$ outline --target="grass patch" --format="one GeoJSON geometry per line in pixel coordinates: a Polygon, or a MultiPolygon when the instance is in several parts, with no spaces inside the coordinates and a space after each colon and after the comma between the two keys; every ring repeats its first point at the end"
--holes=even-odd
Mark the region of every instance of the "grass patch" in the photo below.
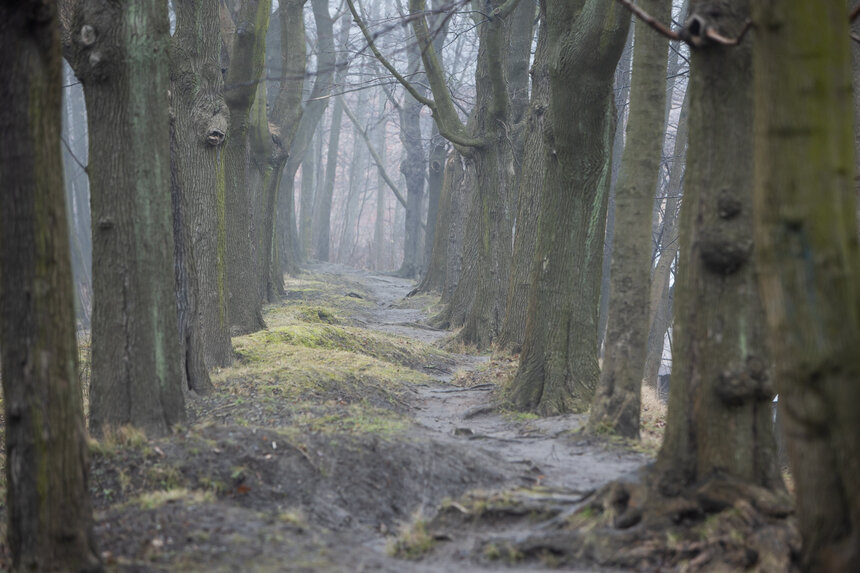
{"type": "Polygon", "coordinates": [[[657,389],[642,383],[641,396],[640,429],[641,440],[638,448],[647,453],[655,456],[662,443],[666,424],[667,406],[659,397],[657,389]]]}
{"type": "Polygon", "coordinates": [[[435,539],[428,531],[428,523],[419,513],[414,516],[411,522],[402,526],[397,536],[389,543],[387,551],[390,556],[413,560],[420,559],[431,551],[435,545],[435,539]]]}
{"type": "Polygon", "coordinates": [[[216,498],[212,491],[190,490],[183,488],[172,489],[145,493],[139,496],[134,502],[142,509],[148,510],[155,509],[169,503],[182,502],[189,505],[194,505],[214,502],[216,498]]]}
{"type": "Polygon", "coordinates": [[[148,445],[149,441],[143,430],[130,426],[121,426],[123,427],[113,428],[109,427],[105,429],[101,440],[97,440],[93,438],[89,438],[89,448],[91,453],[101,455],[105,457],[111,457],[119,450],[124,448],[137,449],[142,449],[148,445]]]}

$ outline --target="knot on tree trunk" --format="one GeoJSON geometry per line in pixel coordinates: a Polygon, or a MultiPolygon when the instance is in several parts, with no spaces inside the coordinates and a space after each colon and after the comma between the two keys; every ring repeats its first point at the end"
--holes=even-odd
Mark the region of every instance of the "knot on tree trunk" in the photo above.
{"type": "Polygon", "coordinates": [[[726,370],[721,375],[721,379],[715,390],[721,401],[729,405],[738,406],[749,400],[764,402],[771,401],[774,395],[774,390],[768,374],[766,362],[757,357],[748,357],[745,367],[736,371],[726,370]]]}

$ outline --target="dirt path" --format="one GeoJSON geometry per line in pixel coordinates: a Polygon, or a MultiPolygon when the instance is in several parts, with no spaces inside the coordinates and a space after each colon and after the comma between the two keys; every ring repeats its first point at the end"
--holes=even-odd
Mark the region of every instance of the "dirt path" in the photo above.
{"type": "MultiPolygon", "coordinates": [[[[472,448],[490,459],[497,459],[520,469],[515,479],[524,487],[540,486],[542,494],[531,495],[536,508],[542,504],[565,507],[564,514],[573,511],[585,495],[609,481],[634,471],[649,460],[642,454],[623,451],[608,451],[572,434],[585,422],[584,415],[570,415],[522,421],[495,412],[490,402],[492,386],[484,384],[469,389],[450,385],[451,374],[435,373],[436,384],[416,386],[410,405],[411,414],[424,433],[435,440],[472,448]]],[[[389,276],[370,273],[335,265],[315,265],[314,272],[342,275],[361,285],[371,294],[376,307],[368,310],[358,317],[367,328],[427,342],[437,342],[450,333],[421,326],[419,322],[426,318],[422,310],[403,306],[404,297],[414,286],[411,281],[389,276]]],[[[497,569],[476,565],[467,558],[477,547],[495,539],[520,539],[539,533],[540,524],[524,525],[519,519],[507,524],[501,519],[494,527],[452,532],[443,547],[433,552],[420,563],[400,562],[400,571],[488,571],[497,569]]],[[[458,370],[474,369],[488,360],[488,356],[455,355],[458,370]]],[[[530,571],[544,569],[531,565],[508,563],[504,569],[512,571],[530,571]]],[[[378,549],[384,546],[380,538],[367,544],[378,549]]],[[[595,571],[599,569],[561,569],[568,571],[595,571]]]]}
{"type": "Polygon", "coordinates": [[[544,545],[592,490],[641,466],[648,459],[640,454],[596,444],[575,433],[583,421],[581,415],[539,419],[500,413],[492,409],[492,383],[471,383],[477,373],[458,377],[455,372],[484,369],[488,356],[452,355],[430,346],[449,334],[422,325],[433,297],[404,298],[414,285],[411,281],[332,265],[310,265],[307,273],[290,279],[284,300],[265,309],[268,329],[233,339],[234,365],[212,371],[215,391],[205,396],[188,395],[188,423],[168,436],[154,439],[127,427],[91,444],[90,490],[93,500],[97,544],[109,571],[206,573],[281,572],[485,573],[502,569],[521,573],[560,567],[564,571],[607,571],[562,558],[544,545]],[[528,557],[515,548],[528,547],[528,557]]]}

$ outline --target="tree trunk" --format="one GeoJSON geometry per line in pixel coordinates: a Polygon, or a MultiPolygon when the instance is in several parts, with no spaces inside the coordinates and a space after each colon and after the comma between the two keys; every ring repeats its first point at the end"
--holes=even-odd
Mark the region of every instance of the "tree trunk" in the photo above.
{"type": "Polygon", "coordinates": [[[78,379],[72,277],[60,147],[62,89],[62,58],[56,5],[29,1],[1,4],[0,11],[0,126],[4,135],[0,145],[0,337],[5,424],[8,543],[14,571],[102,571],[93,537],[93,520],[87,483],[88,457],[80,386],[78,379]]]}
{"type": "MultiPolygon", "coordinates": [[[[427,171],[427,157],[423,144],[420,121],[420,113],[423,105],[407,92],[399,108],[400,124],[400,138],[403,148],[403,153],[400,168],[406,183],[406,208],[403,261],[397,274],[402,277],[413,278],[418,275],[423,265],[419,248],[419,239],[421,232],[421,213],[424,195],[425,178],[427,171]]],[[[419,45],[409,37],[407,50],[409,76],[415,78],[419,75],[421,59],[419,45]]]]}
{"type": "Polygon", "coordinates": [[[218,154],[229,124],[228,111],[223,99],[223,81],[220,68],[219,14],[217,5],[196,0],[177,0],[173,7],[176,13],[176,30],[171,44],[172,142],[171,166],[174,209],[175,259],[180,336],[188,388],[204,393],[212,389],[205,367],[227,366],[232,359],[224,282],[225,253],[218,250],[219,236],[223,237],[227,229],[219,227],[218,154]]]}
{"type": "Polygon", "coordinates": [[[268,28],[270,0],[245,0],[240,9],[225,84],[225,99],[230,112],[229,134],[220,159],[223,164],[226,187],[228,313],[233,334],[244,334],[266,328],[261,315],[262,301],[258,286],[257,230],[254,224],[254,196],[251,189],[250,136],[251,122],[250,111],[256,96],[258,82],[264,67],[266,29],[268,28]]]}
{"type": "Polygon", "coordinates": [[[343,113],[343,103],[338,97],[333,105],[331,124],[328,145],[328,151],[324,185],[317,195],[318,200],[315,205],[314,239],[316,258],[321,261],[328,261],[330,256],[331,210],[337,164],[340,135],[343,113]]]}
{"type": "Polygon", "coordinates": [[[301,244],[305,259],[310,258],[312,251],[312,234],[314,194],[319,185],[317,179],[316,150],[318,146],[317,141],[321,136],[318,131],[314,137],[314,141],[306,152],[302,161],[300,209],[300,224],[299,229],[301,244]]]}
{"type": "Polygon", "coordinates": [[[549,98],[548,56],[545,11],[542,6],[540,13],[540,26],[532,73],[532,96],[522,129],[525,130],[522,161],[517,180],[517,209],[516,228],[504,323],[498,344],[499,348],[507,349],[517,354],[521,351],[525,328],[529,294],[532,284],[532,270],[537,242],[541,201],[545,172],[544,125],[549,98]]]}
{"type": "Polygon", "coordinates": [[[585,410],[589,405],[599,378],[597,315],[615,110],[612,89],[613,71],[624,48],[630,16],[615,3],[591,0],[584,4],[549,0],[546,5],[548,51],[553,55],[549,64],[550,92],[548,115],[545,125],[546,170],[532,288],[530,293],[525,335],[519,368],[512,384],[510,397],[517,408],[537,411],[544,415],[585,410]]]}
{"type": "MultiPolygon", "coordinates": [[[[769,362],[764,341],[764,318],[756,283],[756,270],[752,263],[752,79],[750,42],[729,48],[711,45],[693,51],[690,83],[689,142],[684,199],[680,223],[680,259],[676,281],[672,371],[667,428],[656,466],[662,493],[675,493],[720,474],[765,488],[782,487],[775,460],[770,403],[773,397],[769,362]]],[[[748,0],[735,1],[729,10],[717,0],[695,0],[690,3],[692,13],[714,25],[726,37],[737,37],[749,12],[748,0]]]]}
{"type": "MultiPolygon", "coordinates": [[[[385,224],[385,191],[386,185],[383,175],[383,169],[378,169],[376,200],[376,211],[374,228],[373,247],[373,269],[380,272],[384,267],[385,224]]],[[[387,122],[383,119],[377,126],[377,146],[379,158],[384,167],[386,148],[386,136],[387,122]]]]}
{"type": "Polygon", "coordinates": [[[854,571],[860,569],[860,493],[855,484],[860,467],[860,420],[855,409],[860,400],[860,305],[860,274],[855,213],[853,133],[850,119],[852,112],[849,35],[845,0],[832,0],[812,5],[804,2],[759,0],[754,3],[755,38],[756,236],[759,245],[760,283],[765,304],[779,392],[781,418],[797,494],[797,513],[803,541],[801,564],[804,570],[819,572],[854,571]]]}
{"type": "Polygon", "coordinates": [[[658,388],[658,376],[663,353],[665,336],[672,320],[672,313],[669,307],[669,297],[671,269],[679,248],[677,220],[683,184],[683,175],[685,167],[688,130],[689,89],[680,110],[673,153],[673,160],[663,218],[663,226],[660,236],[660,257],[652,273],[649,301],[649,335],[643,377],[644,383],[656,389],[658,388]]]}
{"type": "MultiPolygon", "coordinates": [[[[280,218],[282,222],[281,237],[282,257],[295,257],[297,261],[301,256],[295,222],[295,207],[291,199],[293,195],[294,177],[302,159],[309,150],[319,123],[328,105],[333,85],[342,82],[347,68],[347,61],[337,62],[336,59],[332,20],[326,0],[311,0],[312,8],[317,31],[317,61],[316,78],[303,111],[293,139],[290,146],[290,154],[283,177],[286,178],[284,188],[289,191],[290,198],[282,196],[279,204],[280,218]],[[287,213],[290,221],[287,225],[287,213]]],[[[323,230],[319,229],[321,214],[318,209],[323,207],[326,201],[318,192],[313,207],[313,224],[317,258],[319,258],[318,233],[324,232],[328,241],[330,226],[323,230]]],[[[348,34],[351,23],[350,18],[346,17],[342,21],[340,35],[340,46],[344,53],[348,52],[348,34]]],[[[329,220],[331,198],[329,196],[325,220],[329,220]]],[[[320,260],[328,260],[328,247],[326,247],[325,258],[320,260]]]]}
{"type": "Polygon", "coordinates": [[[186,417],[182,391],[173,266],[174,247],[171,220],[168,96],[169,25],[166,5],[136,0],[121,6],[104,0],[89,0],[78,5],[71,23],[71,62],[84,87],[88,111],[93,231],[93,277],[94,299],[92,342],[91,431],[99,436],[107,427],[132,424],[154,434],[163,434],[186,417]]]}
{"type": "MultiPolygon", "coordinates": [[[[615,232],[613,241],[608,320],[603,366],[588,425],[592,431],[599,429],[630,438],[639,438],[640,395],[649,324],[649,291],[651,264],[651,216],[662,156],[662,139],[664,123],[666,57],[668,44],[665,38],[644,25],[637,25],[634,47],[627,135],[619,178],[615,193],[615,232]]],[[[640,7],[661,21],[667,21],[671,15],[671,0],[643,0],[640,7]]]]}

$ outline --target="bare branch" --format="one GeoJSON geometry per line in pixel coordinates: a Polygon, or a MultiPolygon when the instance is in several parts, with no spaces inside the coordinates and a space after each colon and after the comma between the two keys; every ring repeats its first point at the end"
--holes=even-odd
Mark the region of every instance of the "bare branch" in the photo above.
{"type": "Polygon", "coordinates": [[[434,101],[423,96],[411,83],[407,81],[385,57],[381,53],[376,46],[372,36],[357,11],[352,0],[346,0],[348,6],[354,20],[359,27],[365,38],[372,52],[380,62],[417,101],[433,110],[437,109],[434,101]]]}
{"type": "Polygon", "coordinates": [[[630,0],[617,0],[638,18],[647,24],[659,33],[672,40],[677,41],[686,41],[677,33],[673,31],[640,8],[630,0]]]}

